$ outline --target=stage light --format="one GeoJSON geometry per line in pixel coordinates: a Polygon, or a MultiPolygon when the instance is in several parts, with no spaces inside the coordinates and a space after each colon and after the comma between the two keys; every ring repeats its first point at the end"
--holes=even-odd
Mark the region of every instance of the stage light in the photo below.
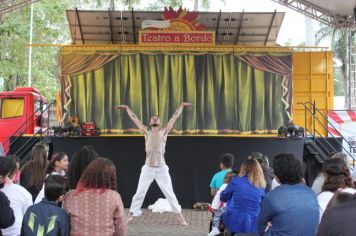
{"type": "Polygon", "coordinates": [[[288,131],[286,127],[285,126],[281,126],[278,130],[278,137],[285,138],[287,137],[288,133],[288,131]]]}
{"type": "Polygon", "coordinates": [[[304,128],[300,127],[299,126],[292,123],[288,124],[287,127],[283,126],[281,126],[278,130],[278,137],[285,138],[289,137],[292,138],[297,138],[304,137],[304,128]]]}
{"type": "Polygon", "coordinates": [[[289,123],[287,127],[288,136],[292,138],[299,138],[304,136],[304,128],[300,127],[299,126],[292,123],[289,123]]]}

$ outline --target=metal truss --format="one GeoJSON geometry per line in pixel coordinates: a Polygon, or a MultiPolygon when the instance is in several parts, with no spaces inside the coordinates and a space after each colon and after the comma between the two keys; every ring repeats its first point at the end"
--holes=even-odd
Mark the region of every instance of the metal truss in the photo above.
{"type": "Polygon", "coordinates": [[[0,18],[7,13],[8,13],[21,8],[29,5],[38,1],[40,0],[0,0],[0,18]]]}
{"type": "MultiPolygon", "coordinates": [[[[339,16],[323,8],[309,2],[305,0],[271,0],[299,12],[312,18],[332,27],[339,28],[356,28],[355,16],[344,16],[346,17],[339,16]]],[[[336,0],[334,4],[339,4],[336,0]]]]}

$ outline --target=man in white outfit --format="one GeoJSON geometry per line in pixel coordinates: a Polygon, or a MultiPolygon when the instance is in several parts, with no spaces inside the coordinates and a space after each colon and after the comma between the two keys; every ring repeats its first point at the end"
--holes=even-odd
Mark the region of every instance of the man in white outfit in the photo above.
{"type": "Polygon", "coordinates": [[[144,132],[145,140],[146,159],[145,164],[142,168],[136,193],[133,198],[130,209],[130,214],[127,220],[131,221],[133,216],[140,216],[142,213],[141,208],[146,194],[151,183],[155,180],[171,206],[174,213],[178,214],[178,218],[182,225],[187,225],[187,222],[181,212],[182,211],[177,199],[173,190],[171,178],[169,174],[169,169],[165,162],[164,156],[167,137],[169,132],[171,131],[177,119],[181,114],[184,107],[192,106],[192,104],[184,102],[180,106],[175,112],[167,124],[163,129],[160,129],[160,118],[156,115],[152,116],[150,120],[150,128],[146,127],[137,117],[127,105],[121,105],[116,107],[117,109],[126,110],[130,118],[141,131],[144,132]]]}

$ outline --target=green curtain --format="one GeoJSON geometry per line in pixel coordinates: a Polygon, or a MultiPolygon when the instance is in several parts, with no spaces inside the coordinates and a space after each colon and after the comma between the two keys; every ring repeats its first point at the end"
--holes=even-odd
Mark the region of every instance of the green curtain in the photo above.
{"type": "MultiPolygon", "coordinates": [[[[192,102],[195,106],[184,110],[174,127],[173,133],[208,133],[215,134],[230,133],[268,133],[275,132],[279,127],[288,123],[289,118],[282,100],[284,90],[282,86],[284,76],[258,70],[242,61],[235,55],[231,53],[211,54],[203,54],[199,55],[179,53],[151,53],[132,53],[128,54],[121,54],[116,58],[95,70],[70,77],[71,85],[70,91],[71,101],[69,108],[69,116],[77,116],[81,122],[95,121],[102,133],[116,133],[139,132],[125,112],[113,109],[115,105],[124,104],[129,105],[146,126],[151,116],[155,114],[159,115],[163,125],[167,122],[177,108],[183,101],[192,102]]],[[[290,112],[290,107],[286,110],[290,112]]]]}

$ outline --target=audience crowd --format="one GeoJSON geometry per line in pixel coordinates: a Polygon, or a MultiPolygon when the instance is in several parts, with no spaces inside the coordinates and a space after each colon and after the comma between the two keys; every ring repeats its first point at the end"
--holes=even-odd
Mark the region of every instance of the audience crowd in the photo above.
{"type": "MultiPolygon", "coordinates": [[[[337,153],[324,162],[321,171],[310,188],[305,184],[303,163],[291,154],[281,153],[274,157],[270,167],[268,157],[258,152],[252,152],[238,169],[234,169],[234,156],[228,153],[221,155],[219,163],[220,171],[214,174],[209,187],[213,199],[210,210],[212,212],[211,229],[208,236],[218,235],[309,236],[355,235],[356,227],[356,198],[351,166],[345,155],[337,153]]],[[[111,160],[99,156],[91,145],[82,147],[70,158],[66,153],[58,152],[48,157],[48,145],[39,142],[32,149],[30,159],[20,168],[20,159],[16,156],[0,157],[0,236],[36,235],[61,236],[69,235],[112,236],[125,236],[127,232],[127,220],[121,196],[117,191],[116,167],[111,160]]]]}

